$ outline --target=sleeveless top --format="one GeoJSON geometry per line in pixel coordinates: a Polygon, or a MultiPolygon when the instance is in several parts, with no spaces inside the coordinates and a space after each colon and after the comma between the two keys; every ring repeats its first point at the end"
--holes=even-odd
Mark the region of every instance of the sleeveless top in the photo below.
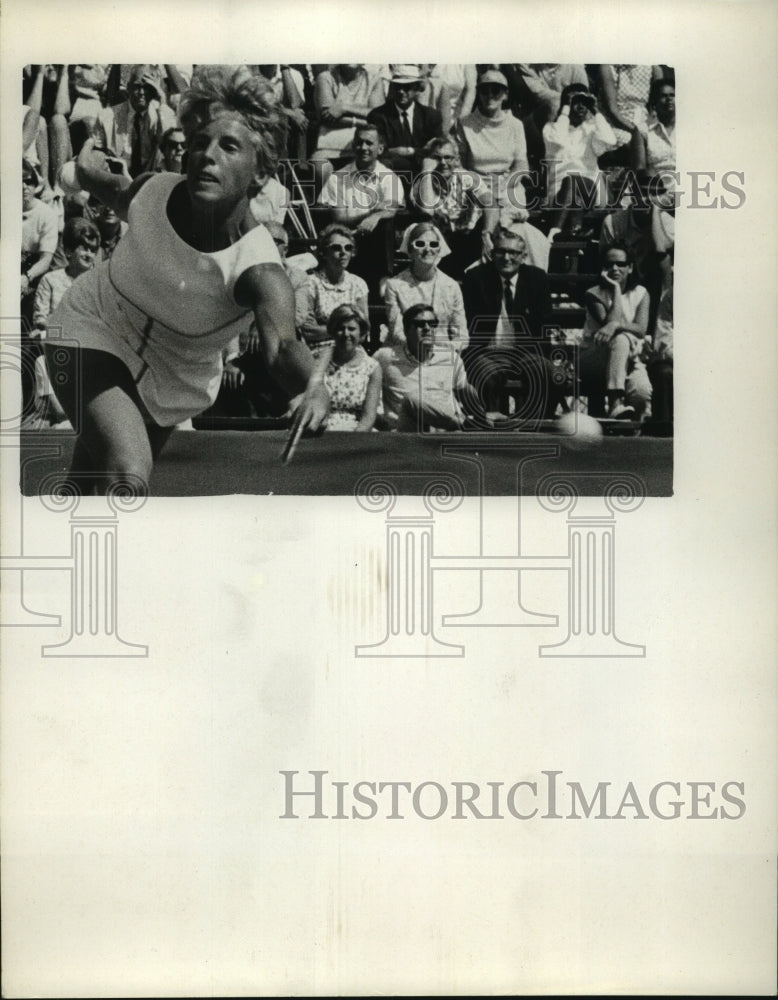
{"type": "Polygon", "coordinates": [[[161,426],[171,426],[206,409],[215,400],[220,385],[223,349],[249,325],[248,310],[234,301],[234,286],[241,274],[254,265],[281,262],[269,232],[260,224],[243,235],[235,244],[214,253],[199,252],[180,238],[166,216],[168,201],[176,185],[186,182],[179,174],[165,173],[151,177],[133,198],[129,211],[129,227],[110,259],[101,262],[75,282],[49,319],[49,327],[60,327],[64,338],[72,338],[82,348],[104,351],[120,358],[129,369],[150,417],[161,426]]]}

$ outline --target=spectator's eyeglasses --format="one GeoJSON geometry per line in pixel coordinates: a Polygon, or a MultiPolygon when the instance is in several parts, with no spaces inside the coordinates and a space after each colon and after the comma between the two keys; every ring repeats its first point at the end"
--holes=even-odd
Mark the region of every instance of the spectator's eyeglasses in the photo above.
{"type": "Polygon", "coordinates": [[[336,252],[340,251],[348,253],[352,253],[354,249],[354,245],[350,243],[344,244],[336,244],[330,243],[327,247],[328,252],[336,252]]]}
{"type": "Polygon", "coordinates": [[[502,96],[507,95],[507,89],[498,84],[483,84],[478,87],[478,91],[488,96],[502,96]]]}
{"type": "Polygon", "coordinates": [[[185,141],[168,140],[166,144],[168,149],[179,149],[183,150],[186,149],[186,145],[185,141]]]}
{"type": "Polygon", "coordinates": [[[630,262],[626,261],[608,261],[607,266],[612,267],[614,266],[622,269],[626,268],[630,266],[630,262]]]}
{"type": "Polygon", "coordinates": [[[413,325],[420,329],[428,328],[432,329],[436,329],[439,325],[437,320],[428,320],[418,319],[413,321],[413,325]]]}
{"type": "Polygon", "coordinates": [[[426,241],[419,239],[412,242],[412,247],[420,250],[428,248],[431,249],[437,249],[440,247],[440,243],[434,240],[430,241],[426,241]]]}
{"type": "Polygon", "coordinates": [[[524,250],[520,250],[501,247],[494,247],[493,254],[498,255],[515,257],[519,257],[524,254],[524,250]]]}

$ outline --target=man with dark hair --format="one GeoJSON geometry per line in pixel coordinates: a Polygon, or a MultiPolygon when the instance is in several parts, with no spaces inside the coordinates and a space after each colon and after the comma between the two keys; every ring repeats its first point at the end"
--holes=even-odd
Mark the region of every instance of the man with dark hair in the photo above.
{"type": "MultiPolygon", "coordinates": [[[[354,156],[352,163],[332,174],[326,183],[319,199],[320,204],[330,209],[333,221],[347,225],[355,231],[357,255],[351,271],[364,279],[368,286],[370,304],[381,304],[380,280],[392,273],[394,250],[394,216],[406,204],[402,184],[398,176],[380,161],[385,149],[385,139],[376,125],[357,126],[353,142],[354,156]]],[[[372,346],[377,347],[373,330],[372,346]]]]}
{"type": "Polygon", "coordinates": [[[462,430],[465,424],[465,414],[459,401],[467,398],[468,390],[464,366],[458,354],[446,344],[436,343],[438,320],[433,308],[425,303],[417,303],[406,310],[402,317],[406,344],[381,347],[374,355],[382,370],[383,415],[378,420],[382,429],[403,431],[462,430]]]}
{"type": "Polygon", "coordinates": [[[160,169],[176,173],[183,173],[184,167],[184,157],[186,150],[186,141],[182,128],[175,126],[166,130],[160,141],[160,150],[162,158],[160,169]]]}

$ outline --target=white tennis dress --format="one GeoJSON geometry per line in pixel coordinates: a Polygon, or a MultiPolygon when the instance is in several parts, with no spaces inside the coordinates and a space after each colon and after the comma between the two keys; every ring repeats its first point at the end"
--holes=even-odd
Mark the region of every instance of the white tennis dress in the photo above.
{"type": "Polygon", "coordinates": [[[105,351],[121,359],[130,371],[150,416],[161,426],[172,426],[205,410],[215,399],[221,384],[222,351],[247,325],[247,309],[236,304],[233,290],[238,277],[254,264],[280,263],[278,252],[265,226],[257,225],[229,247],[213,253],[202,253],[184,242],[173,229],[167,217],[167,204],[174,187],[185,180],[178,174],[164,173],[150,178],[133,198],[129,210],[129,228],[109,260],[103,261],[73,284],[49,319],[49,329],[60,327],[63,337],[77,341],[82,348],[105,351]]]}

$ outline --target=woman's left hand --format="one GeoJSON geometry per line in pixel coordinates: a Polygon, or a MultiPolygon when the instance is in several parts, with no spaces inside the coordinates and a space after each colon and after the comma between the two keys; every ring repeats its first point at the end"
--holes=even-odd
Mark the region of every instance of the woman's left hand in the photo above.
{"type": "Polygon", "coordinates": [[[619,283],[616,279],[611,278],[604,269],[601,273],[601,277],[604,283],[611,286],[614,290],[620,288],[619,283]]]}

